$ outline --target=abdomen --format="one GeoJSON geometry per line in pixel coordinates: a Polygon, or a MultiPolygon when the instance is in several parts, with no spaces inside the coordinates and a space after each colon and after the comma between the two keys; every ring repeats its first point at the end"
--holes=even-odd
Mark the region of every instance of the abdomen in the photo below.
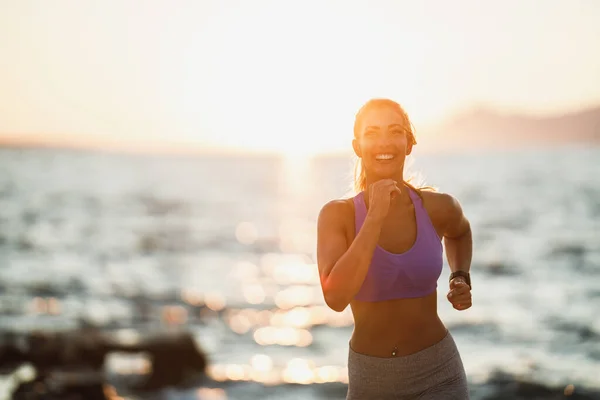
{"type": "Polygon", "coordinates": [[[351,344],[354,351],[364,354],[381,357],[390,357],[394,347],[398,346],[397,355],[411,354],[434,344],[445,336],[446,330],[437,313],[437,296],[435,291],[424,297],[371,302],[353,301],[351,305],[355,323],[351,344]]]}

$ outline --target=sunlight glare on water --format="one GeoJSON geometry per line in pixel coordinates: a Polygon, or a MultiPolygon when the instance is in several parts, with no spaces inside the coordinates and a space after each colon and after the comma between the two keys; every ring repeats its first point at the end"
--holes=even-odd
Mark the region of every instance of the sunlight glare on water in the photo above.
{"type": "Polygon", "coordinates": [[[313,238],[314,225],[310,221],[312,216],[306,213],[307,209],[306,205],[311,203],[314,187],[314,179],[312,165],[312,158],[308,156],[290,156],[282,159],[279,182],[279,195],[282,199],[279,203],[279,230],[280,250],[284,253],[293,253],[298,252],[311,254],[315,245],[313,238]]]}
{"type": "MultiPolygon", "coordinates": [[[[156,327],[170,331],[190,330],[210,360],[209,373],[226,390],[206,390],[177,395],[172,398],[261,398],[262,394],[245,395],[238,392],[259,386],[236,383],[243,380],[283,386],[281,398],[319,398],[320,387],[300,389],[285,382],[305,383],[345,382],[348,345],[353,323],[349,307],[339,314],[325,306],[315,256],[317,215],[323,204],[348,192],[349,158],[289,158],[265,157],[163,159],[81,155],[68,153],[4,151],[1,164],[10,173],[0,176],[0,222],[9,228],[0,231],[0,246],[4,252],[0,274],[0,303],[5,324],[18,331],[76,329],[81,318],[109,330],[120,343],[136,344],[146,329],[156,327]],[[78,234],[60,244],[39,233],[42,225],[61,236],[60,218],[71,221],[78,234]],[[98,169],[97,180],[79,172],[93,168],[98,169]],[[302,390],[310,397],[296,396],[296,390],[302,390]]],[[[456,340],[472,384],[495,386],[491,380],[498,370],[570,392],[598,386],[598,304],[597,280],[600,269],[600,249],[597,242],[599,154],[596,150],[526,154],[423,157],[420,167],[439,189],[457,195],[471,219],[476,247],[473,256],[474,306],[466,312],[455,312],[444,297],[449,270],[445,267],[439,282],[438,311],[456,340]],[[565,188],[556,190],[557,178],[565,188]],[[509,202],[505,188],[511,187],[509,202]]],[[[128,378],[151,373],[152,365],[140,355],[115,354],[107,359],[109,370],[128,378]]]]}

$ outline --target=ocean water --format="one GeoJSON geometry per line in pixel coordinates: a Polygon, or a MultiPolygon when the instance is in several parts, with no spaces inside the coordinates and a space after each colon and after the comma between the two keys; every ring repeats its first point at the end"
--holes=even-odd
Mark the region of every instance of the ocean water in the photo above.
{"type": "MultiPolygon", "coordinates": [[[[249,399],[265,397],[260,390],[253,390],[252,380],[280,390],[271,398],[340,398],[322,393],[323,382],[346,382],[347,346],[353,322],[349,309],[340,314],[327,309],[322,298],[315,261],[315,227],[318,213],[323,203],[349,194],[352,159],[341,157],[311,159],[228,156],[148,156],[60,150],[0,149],[0,328],[6,331],[69,330],[82,319],[125,336],[142,332],[189,329],[210,358],[209,376],[216,382],[236,383],[222,388],[168,389],[160,395],[170,399],[249,399]],[[150,308],[140,309],[138,298],[157,299],[150,308]]],[[[439,280],[439,314],[456,339],[471,385],[484,388],[495,370],[548,386],[572,386],[600,390],[600,148],[552,149],[460,154],[416,154],[412,166],[430,184],[457,197],[471,222],[474,236],[472,309],[461,312],[452,309],[446,298],[448,267],[439,280]]],[[[115,355],[110,357],[106,369],[116,375],[147,368],[142,361],[115,355]]]]}

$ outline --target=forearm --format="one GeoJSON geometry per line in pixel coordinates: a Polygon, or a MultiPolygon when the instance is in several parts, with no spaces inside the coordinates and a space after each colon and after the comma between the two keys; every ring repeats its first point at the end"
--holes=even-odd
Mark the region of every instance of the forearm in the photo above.
{"type": "Polygon", "coordinates": [[[336,263],[325,280],[324,284],[326,300],[333,308],[340,311],[345,308],[360,289],[367,274],[372,257],[378,241],[381,229],[381,222],[375,220],[371,218],[367,217],[363,225],[348,249],[340,258],[336,263]]]}
{"type": "Polygon", "coordinates": [[[470,226],[463,234],[456,238],[446,237],[445,236],[444,241],[449,267],[452,272],[459,271],[469,272],[472,259],[472,235],[470,226]]]}

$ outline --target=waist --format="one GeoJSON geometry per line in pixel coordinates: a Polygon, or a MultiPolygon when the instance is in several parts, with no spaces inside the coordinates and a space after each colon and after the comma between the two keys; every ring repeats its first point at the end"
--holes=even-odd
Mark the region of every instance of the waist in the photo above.
{"type": "Polygon", "coordinates": [[[437,314],[437,301],[435,293],[423,298],[394,300],[372,303],[353,302],[352,307],[355,322],[351,342],[351,347],[355,352],[378,357],[391,357],[393,351],[398,356],[411,354],[428,347],[442,339],[448,331],[437,314]]]}

